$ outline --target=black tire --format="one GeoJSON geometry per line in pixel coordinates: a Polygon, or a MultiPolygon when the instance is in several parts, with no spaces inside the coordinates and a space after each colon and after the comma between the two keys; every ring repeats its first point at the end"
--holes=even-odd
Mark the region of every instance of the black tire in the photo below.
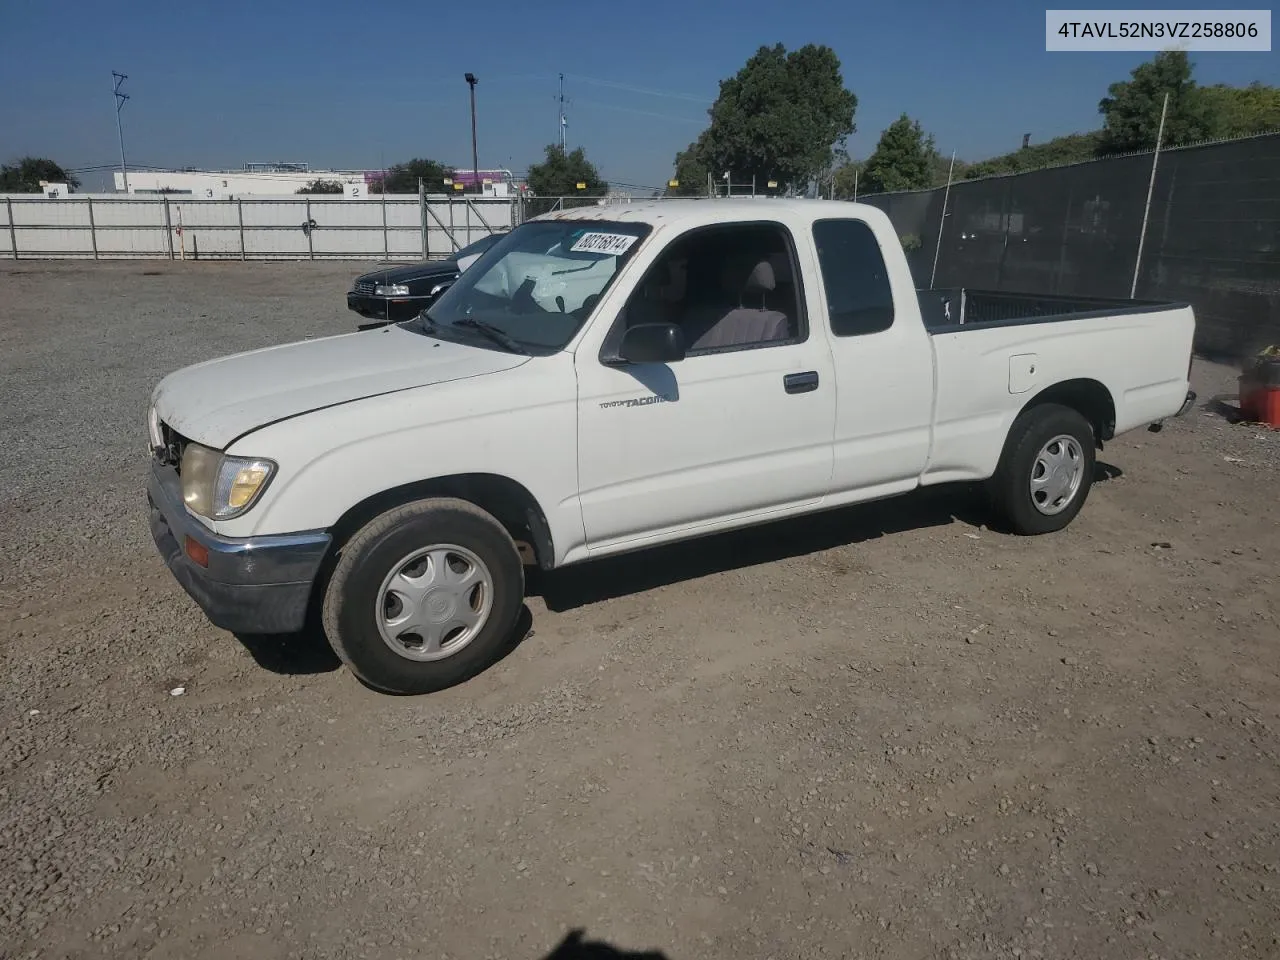
{"type": "Polygon", "coordinates": [[[1059,404],[1041,404],[1022,412],[1012,425],[996,471],[988,484],[988,493],[994,510],[1013,532],[1020,535],[1039,535],[1058,531],[1069,525],[1085,504],[1094,478],[1096,451],[1093,428],[1087,419],[1076,410],[1059,404]],[[1083,461],[1083,474],[1070,499],[1064,502],[1056,513],[1047,513],[1038,506],[1032,494],[1031,483],[1040,453],[1050,441],[1061,436],[1074,438],[1083,461]]]}
{"type": "Polygon", "coordinates": [[[324,629],[337,655],[361,681],[387,693],[418,694],[440,690],[463,682],[490,666],[509,648],[524,597],[524,569],[516,547],[508,532],[489,514],[469,502],[448,497],[414,502],[391,510],[373,519],[344,545],[327,587],[322,608],[324,629]],[[384,581],[398,563],[418,549],[439,544],[455,545],[473,553],[487,569],[492,587],[488,617],[470,641],[455,653],[438,660],[418,661],[396,652],[379,630],[378,599],[384,581]]]}

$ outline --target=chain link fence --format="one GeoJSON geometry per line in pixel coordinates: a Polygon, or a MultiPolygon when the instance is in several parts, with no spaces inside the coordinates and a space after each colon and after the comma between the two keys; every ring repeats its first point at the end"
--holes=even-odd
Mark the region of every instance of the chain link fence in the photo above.
{"type": "Polygon", "coordinates": [[[356,200],[333,197],[257,197],[226,200],[159,196],[74,194],[55,199],[27,194],[0,195],[0,258],[319,260],[409,260],[442,258],[490,233],[508,230],[516,223],[515,200],[505,198],[398,196],[356,200]]]}
{"type": "Polygon", "coordinates": [[[1151,152],[1017,174],[952,184],[943,217],[944,189],[859,197],[886,212],[901,236],[919,238],[919,248],[906,250],[917,287],[971,287],[1005,292],[1186,301],[1198,315],[1197,347],[1203,354],[1236,360],[1280,339],[1280,133],[1160,151],[1153,185],[1151,152]]]}

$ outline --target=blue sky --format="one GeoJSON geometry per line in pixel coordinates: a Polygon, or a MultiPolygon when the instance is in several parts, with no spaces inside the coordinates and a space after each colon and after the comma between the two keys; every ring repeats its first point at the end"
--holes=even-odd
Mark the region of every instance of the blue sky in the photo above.
{"type": "MultiPolygon", "coordinates": [[[[469,166],[471,135],[465,71],[477,74],[480,163],[523,171],[557,136],[557,73],[566,74],[570,147],[582,145],[606,178],[641,186],[665,183],[674,154],[702,130],[720,79],[733,74],[761,44],[828,43],[841,58],[846,84],[860,98],[850,152],[865,157],[886,125],[904,110],[936,135],[938,148],[972,160],[1018,147],[1024,132],[1036,141],[1097,126],[1096,102],[1148,54],[1044,52],[1044,5],[1005,1],[852,3],[832,0],[740,1],[728,7],[656,0],[638,6],[603,3],[476,3],[345,2],[176,4],[151,0],[117,3],[66,0],[55,7],[18,0],[7,5],[0,34],[0,160],[45,154],[70,167],[118,162],[111,70],[129,74],[123,118],[129,160],[140,164],[235,168],[248,161],[307,161],[314,167],[374,168],[418,155],[469,166]]],[[[1193,53],[1200,83],[1280,82],[1280,56],[1275,53],[1193,53]]]]}

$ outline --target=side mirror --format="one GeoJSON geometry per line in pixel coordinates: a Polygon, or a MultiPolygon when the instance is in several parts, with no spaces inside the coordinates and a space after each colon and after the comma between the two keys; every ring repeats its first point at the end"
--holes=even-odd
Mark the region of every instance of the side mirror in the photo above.
{"type": "Polygon", "coordinates": [[[626,330],[618,349],[618,359],[627,363],[669,363],[685,359],[686,349],[683,332],[680,327],[667,323],[638,324],[626,330]]]}

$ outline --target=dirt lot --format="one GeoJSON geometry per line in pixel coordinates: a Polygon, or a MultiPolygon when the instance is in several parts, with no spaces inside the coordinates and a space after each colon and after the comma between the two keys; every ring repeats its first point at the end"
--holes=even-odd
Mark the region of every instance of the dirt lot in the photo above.
{"type": "Polygon", "coordinates": [[[149,540],[144,509],[145,402],[163,373],[216,354],[352,328],[342,295],[358,265],[18,263],[0,267],[0,545],[0,957],[541,958],[574,928],[621,951],[655,951],[668,958],[1242,958],[1280,955],[1279,434],[1229,422],[1209,398],[1235,390],[1230,368],[1197,364],[1198,409],[1160,434],[1131,433],[1101,454],[1107,476],[1068,532],[1027,540],[991,533],[971,495],[943,490],[546,577],[528,603],[534,632],[503,661],[470,683],[430,698],[391,698],[370,692],[344,672],[321,638],[245,644],[209,625],[164,569],[149,540]]]}

